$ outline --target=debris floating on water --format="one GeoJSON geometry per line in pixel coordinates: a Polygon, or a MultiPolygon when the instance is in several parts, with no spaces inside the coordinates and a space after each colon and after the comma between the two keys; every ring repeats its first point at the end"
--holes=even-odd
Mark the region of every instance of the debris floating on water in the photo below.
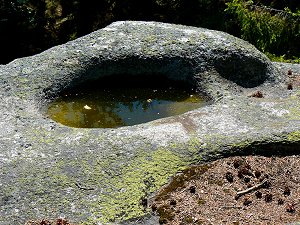
{"type": "Polygon", "coordinates": [[[86,104],[83,108],[88,110],[93,109],[87,105],[86,104]]]}

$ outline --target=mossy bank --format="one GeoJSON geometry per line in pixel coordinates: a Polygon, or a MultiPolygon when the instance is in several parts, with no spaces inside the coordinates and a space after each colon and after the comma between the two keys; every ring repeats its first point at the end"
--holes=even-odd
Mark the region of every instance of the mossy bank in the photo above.
{"type": "Polygon", "coordinates": [[[297,82],[293,84],[292,90],[288,90],[287,85],[290,81],[287,73],[290,68],[295,76],[300,72],[298,65],[272,63],[261,53],[250,44],[225,33],[198,28],[151,22],[124,21],[114,23],[105,28],[73,41],[50,49],[40,54],[16,60],[6,65],[0,65],[0,105],[1,128],[0,133],[0,225],[23,224],[30,219],[65,217],[74,223],[91,224],[158,224],[158,218],[146,208],[147,198],[167,182],[171,176],[192,164],[236,154],[280,154],[299,153],[300,131],[299,108],[299,96],[297,82]],[[45,113],[49,103],[57,98],[61,92],[89,80],[93,80],[101,77],[121,74],[136,75],[153,74],[171,79],[188,83],[210,99],[211,104],[178,116],[165,118],[140,125],[111,129],[87,129],[66,127],[49,119],[45,113]],[[263,98],[255,98],[257,90],[262,93],[263,98]]]}

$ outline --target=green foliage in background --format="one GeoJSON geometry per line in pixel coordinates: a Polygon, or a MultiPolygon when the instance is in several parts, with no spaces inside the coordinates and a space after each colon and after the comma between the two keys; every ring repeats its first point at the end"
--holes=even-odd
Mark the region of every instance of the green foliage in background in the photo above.
{"type": "MultiPolygon", "coordinates": [[[[281,59],[287,58],[298,57],[300,56],[300,50],[299,46],[300,40],[300,11],[299,9],[293,12],[288,8],[286,7],[282,10],[274,9],[264,5],[256,4],[252,1],[238,0],[231,0],[226,3],[227,7],[226,11],[234,15],[240,28],[241,36],[244,39],[255,45],[258,49],[266,53],[273,53],[269,56],[275,55],[279,56],[282,55],[281,59]]],[[[276,60],[276,57],[272,58],[276,60]]]]}
{"type": "Polygon", "coordinates": [[[300,58],[300,12],[300,1],[292,0],[169,0],[94,0],[17,0],[7,1],[0,1],[0,47],[1,51],[0,58],[0,63],[6,63],[16,58],[38,53],[55,45],[61,44],[89,33],[98,29],[102,28],[115,21],[126,20],[132,20],[155,21],[195,26],[224,31],[246,40],[253,44],[259,49],[267,54],[274,60],[294,60],[300,58]]]}
{"type": "Polygon", "coordinates": [[[295,63],[299,64],[300,62],[300,57],[292,56],[294,57],[288,57],[284,54],[285,55],[278,55],[280,56],[267,52],[265,52],[265,53],[271,61],[280,62],[291,63],[295,63]]]}
{"type": "Polygon", "coordinates": [[[76,0],[72,1],[68,0],[15,0],[13,1],[0,1],[0,48],[4,54],[0,54],[0,63],[5,63],[10,61],[15,58],[38,53],[39,52],[55,45],[61,44],[89,33],[95,30],[102,28],[115,21],[128,20],[156,21],[205,27],[215,29],[220,29],[224,23],[223,19],[223,15],[225,7],[223,0],[149,0],[142,1],[140,0],[76,0]]]}

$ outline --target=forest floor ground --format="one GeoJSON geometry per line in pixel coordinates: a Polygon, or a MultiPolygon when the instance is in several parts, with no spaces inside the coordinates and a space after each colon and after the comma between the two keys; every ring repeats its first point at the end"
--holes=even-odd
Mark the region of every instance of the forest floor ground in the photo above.
{"type": "Polygon", "coordinates": [[[150,206],[160,217],[160,224],[179,225],[191,224],[232,225],[252,224],[271,225],[284,224],[297,221],[300,221],[300,155],[296,156],[275,157],[253,156],[239,156],[220,159],[210,163],[192,167],[175,176],[169,184],[162,188],[152,200],[150,206]]]}

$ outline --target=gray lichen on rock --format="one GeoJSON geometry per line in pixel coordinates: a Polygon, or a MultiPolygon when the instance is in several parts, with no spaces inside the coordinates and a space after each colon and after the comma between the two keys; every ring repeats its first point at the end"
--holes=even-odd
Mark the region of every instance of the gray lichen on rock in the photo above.
{"type": "MultiPolygon", "coordinates": [[[[297,87],[292,90],[286,90],[286,70],[290,65],[272,63],[260,52],[248,43],[225,33],[206,29],[152,22],[123,21],[114,23],[105,28],[78,39],[53,48],[34,56],[22,58],[0,67],[1,126],[0,135],[0,225],[23,224],[27,220],[47,217],[51,218],[65,216],[76,223],[97,224],[115,222],[130,224],[138,223],[134,219],[139,217],[143,224],[156,224],[158,220],[140,204],[141,199],[148,197],[166,183],[171,176],[191,164],[235,154],[260,152],[283,153],[288,150],[298,152],[300,139],[299,98],[297,87]],[[124,127],[116,129],[82,129],[66,127],[49,119],[45,113],[49,102],[56,98],[64,90],[89,80],[116,74],[138,75],[153,74],[187,82],[196,87],[212,100],[210,105],[180,115],[130,127],[124,127]],[[264,98],[248,97],[257,90],[263,92],[264,98]]],[[[300,69],[298,65],[292,65],[294,70],[300,69]]]]}

